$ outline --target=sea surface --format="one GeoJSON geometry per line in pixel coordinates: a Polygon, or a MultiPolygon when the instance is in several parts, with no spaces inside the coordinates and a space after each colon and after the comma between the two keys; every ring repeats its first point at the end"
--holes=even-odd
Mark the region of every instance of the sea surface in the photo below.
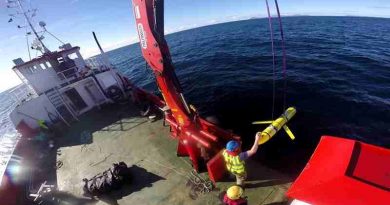
{"type": "MultiPolygon", "coordinates": [[[[220,24],[193,29],[165,36],[171,51],[173,61],[187,101],[195,106],[203,117],[213,116],[219,119],[220,125],[242,136],[245,147],[250,147],[254,139],[255,132],[266,128],[261,125],[252,125],[251,121],[270,120],[272,115],[272,101],[273,79],[275,79],[276,92],[274,117],[279,116],[283,112],[284,91],[286,95],[287,106],[295,106],[298,112],[288,125],[297,137],[293,142],[283,133],[279,134],[259,149],[256,159],[269,166],[293,174],[298,173],[307,161],[322,135],[331,135],[360,140],[369,143],[390,148],[390,19],[355,17],[285,17],[283,21],[286,41],[287,63],[287,77],[283,79],[282,66],[282,53],[277,21],[274,21],[276,54],[276,74],[273,78],[272,57],[270,35],[267,19],[254,19],[220,24]],[[286,81],[286,90],[283,88],[286,81]]],[[[137,85],[157,93],[154,76],[146,66],[138,44],[134,44],[108,52],[111,62],[137,85]]],[[[2,101],[1,111],[2,117],[6,114],[7,101],[2,101]]],[[[3,131],[2,124],[1,135],[10,130],[3,131]]]]}

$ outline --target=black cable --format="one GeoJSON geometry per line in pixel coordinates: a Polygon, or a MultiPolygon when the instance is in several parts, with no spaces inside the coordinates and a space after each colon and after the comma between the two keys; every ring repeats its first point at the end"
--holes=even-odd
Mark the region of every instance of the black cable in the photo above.
{"type": "Polygon", "coordinates": [[[274,42],[274,38],[272,22],[272,18],[270,12],[268,1],[269,0],[266,0],[267,11],[268,15],[269,25],[271,40],[272,51],[273,63],[273,81],[272,106],[272,120],[274,120],[274,116],[275,102],[275,97],[276,93],[275,89],[276,85],[274,84],[276,84],[275,65],[275,55],[274,42]]]}
{"type": "Polygon", "coordinates": [[[66,44],[58,38],[50,32],[45,29],[46,30],[44,31],[48,33],[58,41],[64,45],[66,44]]]}
{"type": "Polygon", "coordinates": [[[279,8],[277,0],[274,0],[277,11],[279,23],[280,32],[282,43],[283,62],[283,76],[284,80],[283,93],[283,110],[287,109],[286,108],[286,101],[287,83],[286,68],[287,70],[286,62],[286,58],[285,41],[283,29],[281,17],[279,8]]]}

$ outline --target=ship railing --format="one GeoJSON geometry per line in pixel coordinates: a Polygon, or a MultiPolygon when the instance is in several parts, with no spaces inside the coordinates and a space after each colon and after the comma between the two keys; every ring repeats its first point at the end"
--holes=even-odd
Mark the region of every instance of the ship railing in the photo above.
{"type": "Polygon", "coordinates": [[[81,69],[80,72],[77,66],[64,70],[60,72],[56,72],[58,77],[61,81],[60,85],[63,86],[69,85],[77,81],[85,78],[91,75],[92,74],[97,74],[110,70],[110,68],[104,65],[98,65],[100,66],[95,65],[95,67],[91,67],[87,65],[88,67],[88,69],[81,69]]]}
{"type": "Polygon", "coordinates": [[[76,80],[78,77],[78,70],[77,66],[75,66],[70,68],[69,68],[65,70],[58,72],[57,71],[57,76],[65,83],[69,85],[70,83],[71,85],[71,81],[76,80]]]}
{"type": "Polygon", "coordinates": [[[32,89],[31,85],[27,84],[28,83],[23,83],[8,91],[8,94],[13,101],[17,104],[19,104],[23,102],[28,101],[38,96],[38,94],[32,89]]]}
{"type": "Polygon", "coordinates": [[[85,60],[85,62],[89,68],[90,67],[94,72],[102,72],[106,71],[110,69],[111,65],[108,65],[108,64],[104,59],[103,57],[99,55],[99,56],[92,57],[85,60]]]}

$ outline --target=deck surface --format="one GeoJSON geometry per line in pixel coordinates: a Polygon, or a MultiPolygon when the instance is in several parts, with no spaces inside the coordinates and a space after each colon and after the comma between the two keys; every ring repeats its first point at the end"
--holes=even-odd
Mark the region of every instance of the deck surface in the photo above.
{"type": "MultiPolygon", "coordinates": [[[[145,117],[140,117],[138,109],[132,105],[103,108],[97,112],[89,113],[80,119],[60,140],[62,144],[56,159],[64,164],[57,171],[57,185],[64,201],[70,204],[169,204],[220,204],[218,195],[230,185],[233,185],[233,179],[229,182],[219,182],[215,191],[199,196],[194,200],[189,197],[190,188],[186,186],[187,176],[192,170],[189,160],[185,157],[176,157],[176,151],[177,141],[169,137],[169,127],[164,127],[161,119],[151,123],[145,117]],[[132,170],[134,180],[131,184],[102,198],[98,201],[93,201],[82,196],[83,178],[89,178],[107,169],[115,162],[124,161],[132,170]]],[[[284,176],[253,161],[248,161],[247,165],[248,175],[248,186],[245,190],[245,194],[248,198],[249,204],[267,204],[278,205],[285,204],[285,193],[289,186],[291,180],[284,176]]],[[[206,173],[201,174],[206,178],[206,173]]]]}

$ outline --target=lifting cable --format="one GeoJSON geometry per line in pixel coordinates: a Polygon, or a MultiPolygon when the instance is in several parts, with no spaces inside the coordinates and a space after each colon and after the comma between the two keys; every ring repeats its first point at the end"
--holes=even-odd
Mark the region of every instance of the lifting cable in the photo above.
{"type": "MultiPolygon", "coordinates": [[[[274,120],[275,101],[276,93],[276,66],[274,38],[273,26],[272,21],[272,17],[270,11],[268,0],[265,0],[267,9],[268,18],[270,33],[272,52],[273,75],[273,81],[272,102],[272,120],[274,120]]],[[[286,91],[287,87],[286,72],[286,57],[285,42],[283,29],[281,17],[279,8],[277,0],[274,0],[277,12],[281,39],[283,58],[282,62],[283,76],[284,81],[283,94],[283,110],[287,109],[286,108],[286,91]]]]}
{"type": "Polygon", "coordinates": [[[287,84],[286,67],[286,58],[285,41],[283,27],[280,12],[277,0],[274,0],[278,16],[280,33],[281,37],[282,49],[283,61],[282,59],[283,65],[282,63],[283,73],[284,82],[283,93],[283,110],[287,109],[286,108],[286,100],[287,84]]]}
{"type": "Polygon", "coordinates": [[[272,100],[272,110],[271,119],[274,120],[274,116],[275,102],[275,85],[276,81],[275,70],[275,57],[274,40],[273,29],[272,22],[272,18],[270,12],[268,1],[269,0],[265,0],[266,2],[267,11],[268,15],[269,27],[270,31],[271,43],[272,50],[273,68],[273,83],[272,100]]]}

